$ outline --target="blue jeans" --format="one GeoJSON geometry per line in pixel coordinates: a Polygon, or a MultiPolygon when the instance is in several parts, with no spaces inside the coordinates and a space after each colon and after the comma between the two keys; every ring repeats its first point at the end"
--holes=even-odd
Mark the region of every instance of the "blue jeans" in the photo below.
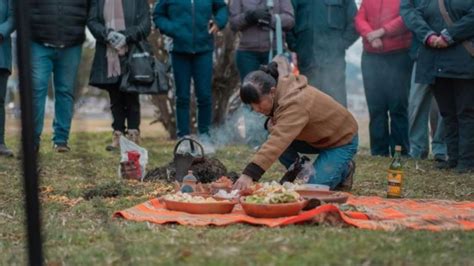
{"type": "Polygon", "coordinates": [[[310,178],[309,183],[314,184],[321,184],[330,186],[333,189],[345,180],[349,172],[349,164],[357,152],[358,146],[358,135],[356,135],[348,144],[334,148],[318,149],[303,141],[295,140],[279,158],[280,162],[288,169],[295,161],[298,157],[298,153],[309,154],[320,154],[313,163],[316,175],[310,178]]]}
{"type": "Polygon", "coordinates": [[[387,54],[376,54],[364,52],[362,56],[362,62],[361,62],[364,86],[369,111],[370,121],[369,126],[371,154],[375,156],[388,156],[394,153],[394,146],[399,144],[402,148],[402,154],[406,155],[409,151],[408,124],[408,100],[413,62],[411,60],[407,51],[400,51],[387,54]]]}
{"type": "Polygon", "coordinates": [[[82,45],[65,48],[56,48],[48,47],[38,43],[33,42],[31,47],[32,63],[33,96],[35,131],[35,144],[39,145],[44,123],[44,117],[46,100],[48,92],[48,87],[51,74],[53,74],[53,83],[55,102],[55,114],[53,124],[54,133],[53,140],[54,144],[67,143],[69,135],[74,106],[74,91],[76,80],[78,67],[81,59],[82,51],[82,45]]]}
{"type": "Polygon", "coordinates": [[[211,123],[212,115],[212,74],[213,68],[212,51],[197,54],[179,53],[172,53],[172,64],[176,87],[177,136],[182,137],[190,134],[190,100],[191,78],[193,78],[194,84],[194,89],[197,100],[198,114],[198,132],[201,134],[208,134],[211,123]]]}
{"type": "MultiPolygon", "coordinates": [[[[421,84],[415,83],[415,79],[416,63],[414,63],[409,100],[409,129],[410,151],[410,156],[416,159],[425,159],[429,154],[429,130],[428,126],[432,110],[433,92],[431,87],[427,84],[421,84]]],[[[431,144],[432,153],[436,156],[446,156],[447,151],[446,144],[444,139],[445,131],[442,118],[437,110],[435,111],[436,128],[431,130],[434,132],[431,144]]]]}
{"type": "MultiPolygon", "coordinates": [[[[261,145],[266,139],[268,135],[268,132],[264,130],[264,123],[267,118],[255,112],[250,112],[250,108],[247,106],[245,106],[246,110],[245,121],[245,136],[246,143],[252,147],[257,147],[261,145]]],[[[240,76],[242,82],[246,75],[253,71],[258,70],[260,66],[268,64],[268,52],[261,52],[245,51],[238,50],[236,53],[236,63],[240,76]]]]}
{"type": "Polygon", "coordinates": [[[240,79],[243,80],[247,74],[251,73],[250,72],[258,70],[261,65],[265,65],[269,63],[268,61],[269,57],[269,52],[260,52],[248,51],[236,50],[236,64],[240,75],[240,79]]]}

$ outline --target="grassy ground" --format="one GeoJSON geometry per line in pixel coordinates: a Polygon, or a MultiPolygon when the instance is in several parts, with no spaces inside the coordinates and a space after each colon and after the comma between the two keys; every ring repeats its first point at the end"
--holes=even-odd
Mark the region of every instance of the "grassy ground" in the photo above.
{"type": "MultiPolygon", "coordinates": [[[[457,231],[437,233],[413,231],[379,232],[323,226],[292,226],[276,229],[242,225],[223,227],[189,227],[130,222],[111,218],[113,212],[142,202],[165,190],[162,184],[122,182],[117,178],[118,155],[105,152],[104,147],[109,142],[110,133],[85,133],[77,132],[72,135],[71,145],[72,152],[65,154],[54,154],[46,141],[40,155],[43,234],[46,260],[49,265],[94,265],[98,264],[169,265],[191,264],[206,265],[361,265],[474,265],[474,232],[463,232],[457,231]],[[116,197],[83,199],[84,196],[107,191],[116,197]]],[[[0,265],[26,264],[23,202],[20,163],[15,159],[0,158],[0,265]]],[[[414,170],[414,161],[407,161],[406,168],[405,196],[413,198],[436,198],[458,200],[474,200],[474,176],[435,171],[430,161],[422,162],[421,166],[425,171],[414,170]]],[[[389,159],[368,157],[367,151],[363,149],[357,159],[356,183],[353,192],[358,195],[385,195],[385,170],[389,164],[389,159]]],[[[173,143],[162,139],[148,137],[143,140],[151,155],[150,167],[162,166],[171,159],[173,143]]],[[[240,171],[252,152],[244,147],[229,147],[216,154],[230,170],[240,171]]],[[[282,168],[276,165],[267,175],[267,179],[276,178],[281,174],[282,168]]],[[[14,147],[18,140],[11,135],[8,141],[14,147]]]]}

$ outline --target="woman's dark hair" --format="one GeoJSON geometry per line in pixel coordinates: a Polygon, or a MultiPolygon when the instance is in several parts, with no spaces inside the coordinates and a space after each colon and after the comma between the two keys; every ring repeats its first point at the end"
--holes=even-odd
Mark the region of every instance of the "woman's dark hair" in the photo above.
{"type": "Polygon", "coordinates": [[[240,91],[240,95],[241,99],[244,104],[259,103],[261,96],[265,95],[270,93],[271,88],[277,86],[278,74],[278,67],[277,63],[273,62],[267,65],[262,65],[259,70],[251,72],[244,79],[240,91]]]}

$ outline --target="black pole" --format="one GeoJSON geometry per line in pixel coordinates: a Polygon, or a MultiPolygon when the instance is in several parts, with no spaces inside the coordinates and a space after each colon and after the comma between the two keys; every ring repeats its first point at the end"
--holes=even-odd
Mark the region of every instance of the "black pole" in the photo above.
{"type": "Polygon", "coordinates": [[[42,255],[41,226],[40,228],[40,206],[38,196],[37,156],[35,151],[34,142],[34,129],[32,93],[33,89],[31,75],[30,37],[31,33],[29,17],[29,0],[15,0],[16,4],[15,14],[17,34],[17,58],[18,62],[21,111],[22,137],[23,164],[25,203],[27,222],[29,265],[42,265],[43,260],[42,255]]]}

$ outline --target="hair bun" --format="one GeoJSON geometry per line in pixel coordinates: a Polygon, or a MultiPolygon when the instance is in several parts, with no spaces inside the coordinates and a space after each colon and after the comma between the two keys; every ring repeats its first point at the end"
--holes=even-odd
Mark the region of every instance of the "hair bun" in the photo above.
{"type": "Polygon", "coordinates": [[[278,64],[276,62],[272,62],[267,65],[262,65],[260,66],[260,70],[270,75],[277,81],[279,76],[278,68],[278,64]]]}

